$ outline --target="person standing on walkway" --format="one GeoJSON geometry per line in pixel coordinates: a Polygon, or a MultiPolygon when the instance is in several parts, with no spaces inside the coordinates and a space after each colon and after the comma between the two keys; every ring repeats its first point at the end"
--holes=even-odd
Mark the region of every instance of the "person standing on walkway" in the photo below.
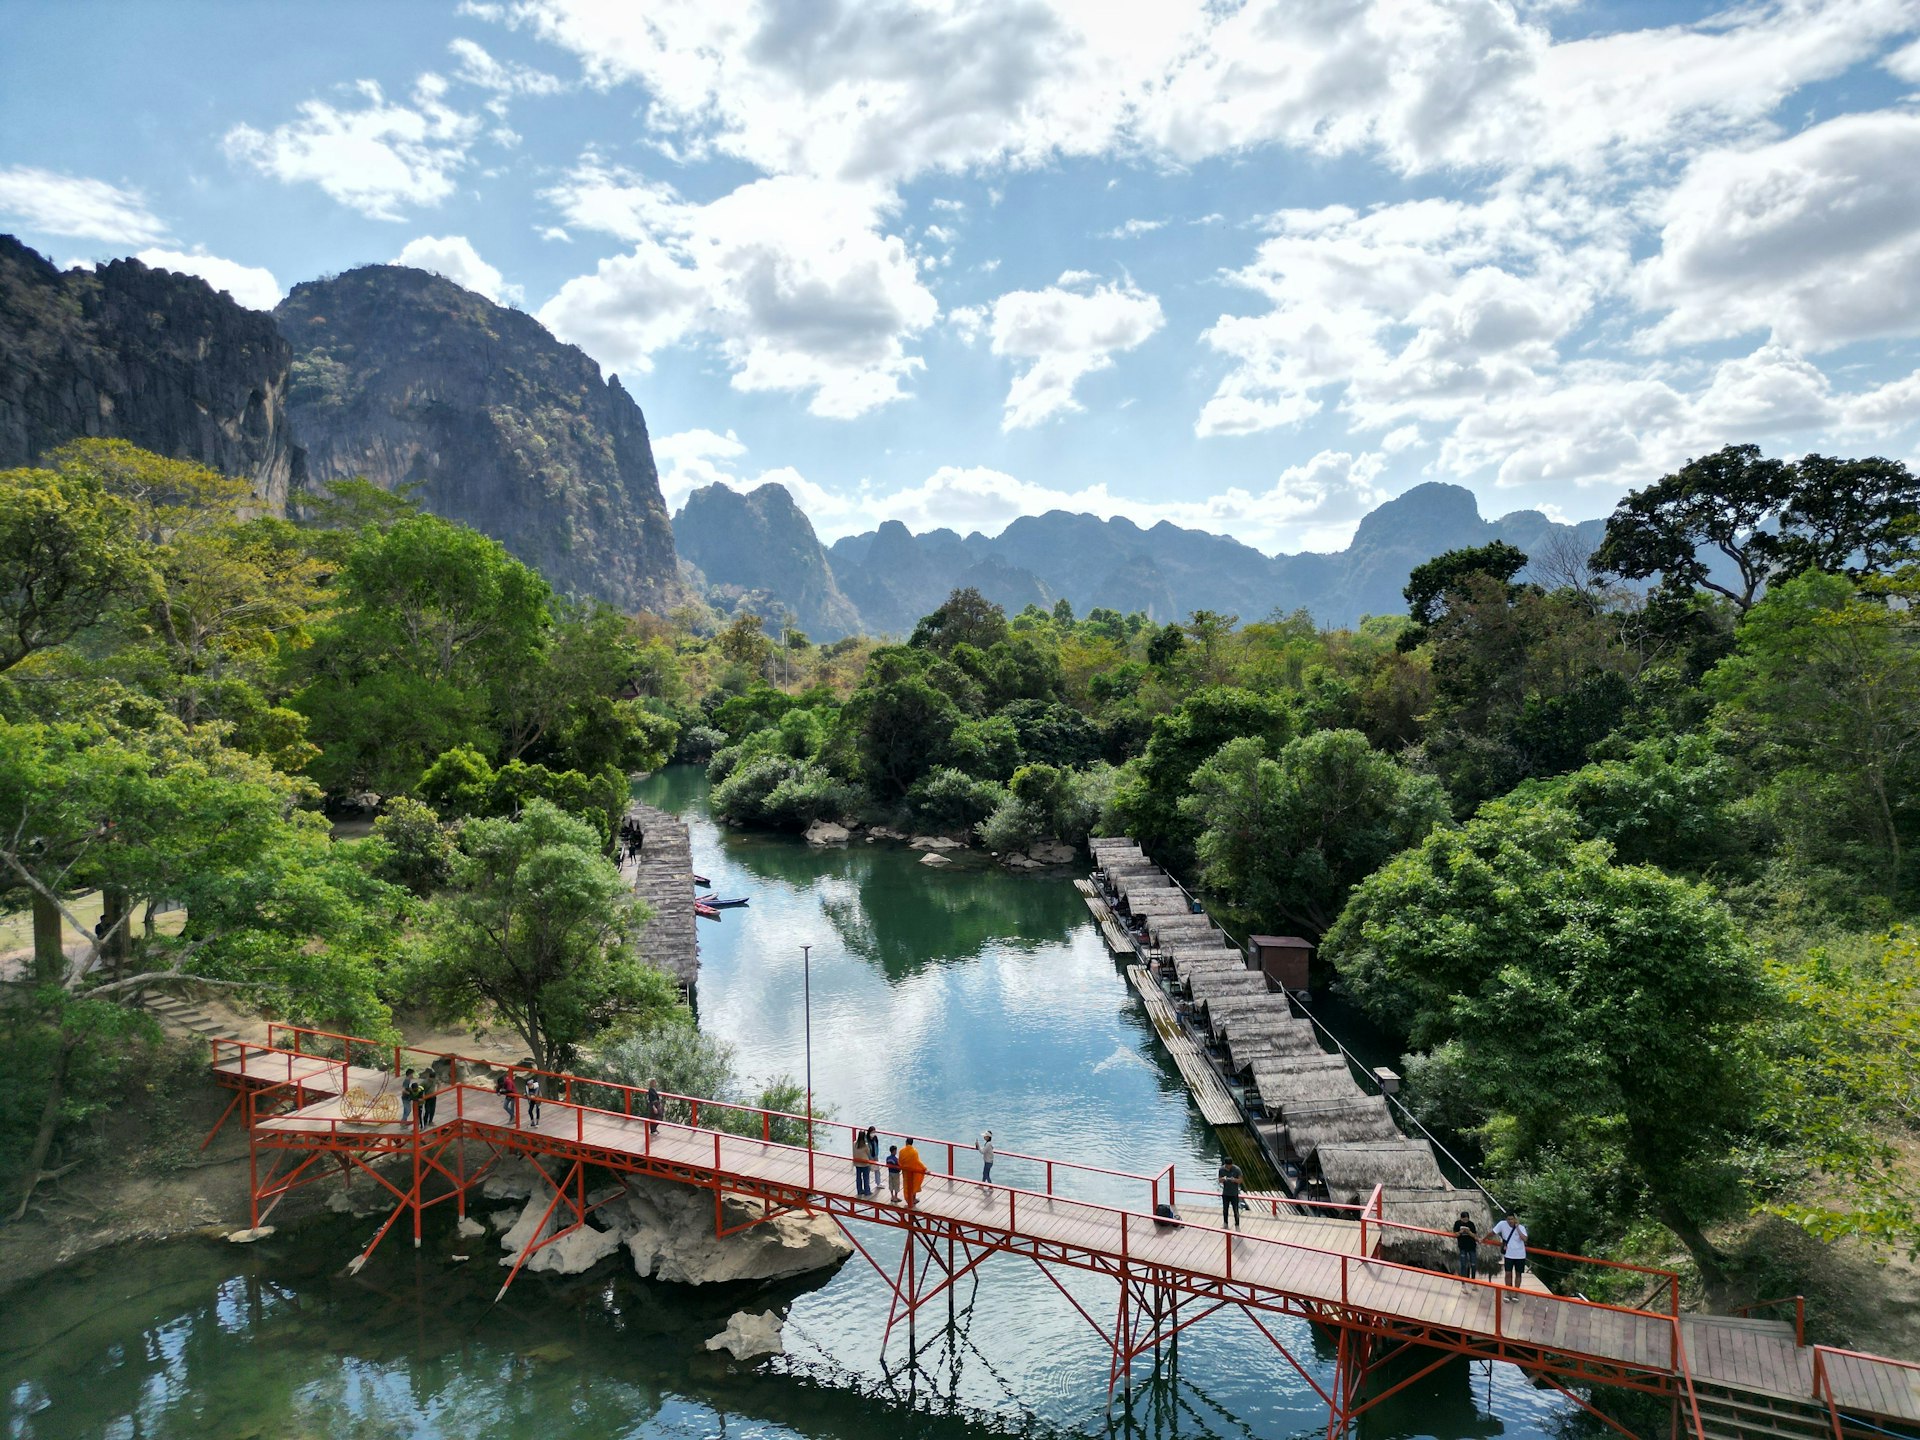
{"type": "Polygon", "coordinates": [[[503,1110],[509,1122],[517,1127],[519,1123],[518,1110],[519,1097],[517,1084],[512,1071],[502,1071],[496,1081],[495,1090],[502,1097],[503,1110]]]}
{"type": "Polygon", "coordinates": [[[898,1153],[898,1161],[908,1208],[914,1208],[928,1170],[917,1149],[913,1138],[909,1137],[898,1153]]]}
{"type": "Polygon", "coordinates": [[[1220,1188],[1222,1208],[1222,1229],[1231,1224],[1235,1229],[1240,1229],[1240,1193],[1242,1173],[1230,1157],[1223,1157],[1216,1176],[1220,1188]]]}
{"type": "Polygon", "coordinates": [[[1508,1210],[1502,1221],[1496,1224],[1485,1239],[1490,1243],[1499,1243],[1502,1248],[1504,1284],[1513,1288],[1520,1288],[1525,1272],[1528,1252],[1528,1230],[1519,1221],[1515,1212],[1508,1210]]]}
{"type": "Polygon", "coordinates": [[[890,1146],[885,1163],[886,1166],[890,1200],[897,1205],[902,1199],[901,1179],[901,1165],[897,1146],[890,1146]]]}
{"type": "Polygon", "coordinates": [[[877,1193],[879,1177],[877,1173],[882,1163],[882,1155],[880,1138],[876,1128],[870,1125],[864,1132],[873,1172],[870,1176],[869,1193],[877,1193]]]}
{"type": "Polygon", "coordinates": [[[1458,1255],[1458,1273],[1463,1278],[1474,1278],[1477,1268],[1477,1249],[1480,1239],[1477,1227],[1474,1223],[1470,1211],[1462,1210],[1452,1229],[1456,1236],[1458,1255]]]}
{"type": "Polygon", "coordinates": [[[856,1131],[854,1135],[853,1148],[853,1159],[855,1172],[856,1196],[862,1198],[870,1198],[872,1193],[869,1165],[871,1158],[865,1131],[856,1131]]]}
{"type": "Polygon", "coordinates": [[[421,1076],[419,1083],[418,1122],[423,1128],[431,1128],[435,1123],[437,1104],[436,1078],[430,1069],[421,1076]]]}
{"type": "Polygon", "coordinates": [[[648,1129],[649,1137],[657,1135],[659,1124],[664,1114],[664,1103],[655,1079],[649,1079],[645,1097],[645,1112],[648,1118],[648,1129]]]}
{"type": "Polygon", "coordinates": [[[412,1118],[416,1094],[415,1069],[410,1067],[405,1070],[400,1090],[401,1108],[401,1124],[407,1124],[412,1118]]]}
{"type": "Polygon", "coordinates": [[[979,1144],[982,1166],[982,1184],[991,1184],[993,1167],[995,1156],[995,1149],[991,1130],[985,1130],[982,1135],[979,1144]]]}
{"type": "Polygon", "coordinates": [[[528,1079],[525,1090],[528,1103],[529,1124],[534,1128],[538,1128],[540,1123],[542,1088],[542,1082],[539,1074],[531,1074],[528,1079]]]}

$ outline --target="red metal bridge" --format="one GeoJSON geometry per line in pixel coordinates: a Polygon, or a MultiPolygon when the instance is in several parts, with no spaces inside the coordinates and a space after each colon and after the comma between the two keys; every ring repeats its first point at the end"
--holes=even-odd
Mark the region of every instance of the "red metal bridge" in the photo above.
{"type": "Polygon", "coordinates": [[[288,1192],[318,1180],[364,1172],[390,1196],[393,1209],[353,1266],[357,1268],[403,1219],[419,1244],[424,1210],[450,1201],[463,1216],[470,1191],[504,1156],[544,1160],[552,1200],[506,1279],[509,1286],[531,1254],[589,1223],[588,1177],[656,1177],[712,1191],[717,1234],[728,1196],[757,1203],[762,1217],[802,1210],[830,1216],[893,1294],[882,1352],[895,1329],[995,1255],[1030,1259],[1101,1338],[1112,1356],[1109,1392],[1131,1384],[1134,1362],[1189,1327],[1225,1310],[1243,1315],[1328,1406],[1328,1440],[1343,1436],[1368,1409],[1457,1357],[1511,1362],[1625,1435],[1632,1433],[1571,1388],[1611,1387],[1648,1393],[1669,1403],[1673,1434],[1715,1440],[1754,1436],[1850,1440],[1920,1423],[1920,1364],[1805,1344],[1802,1326],[1683,1314],[1674,1273],[1534,1250],[1534,1256],[1633,1278],[1645,1296],[1638,1305],[1605,1304],[1531,1285],[1523,1291],[1380,1258],[1381,1239],[1401,1227],[1383,1213],[1381,1192],[1336,1218],[1295,1213],[1286,1202],[1268,1200],[1243,1231],[1155,1218],[1155,1206],[1192,1200],[1211,1207],[1217,1192],[1179,1187],[1173,1167],[1138,1176],[1001,1150],[1044,1180],[1038,1190],[978,1182],[959,1173],[973,1145],[922,1138],[919,1148],[931,1171],[913,1208],[857,1193],[850,1125],[671,1094],[673,1120],[648,1124],[644,1091],[607,1081],[485,1062],[294,1027],[270,1026],[267,1043],[213,1040],[213,1072],[248,1128],[253,1227],[258,1228],[288,1192]],[[394,1093],[403,1065],[435,1067],[435,1124],[366,1118],[365,1096],[394,1093]],[[1275,1330],[1276,1317],[1304,1317],[1336,1338],[1332,1378],[1316,1379],[1275,1330]],[[530,1124],[525,1100],[512,1120],[491,1084],[502,1067],[524,1080],[538,1073],[546,1092],[539,1126],[530,1124]],[[1112,1313],[1096,1316],[1059,1279],[1072,1270],[1107,1277],[1117,1288],[1112,1313]],[[905,1232],[899,1264],[882,1265],[853,1228],[855,1221],[905,1232]],[[1392,1384],[1367,1382],[1386,1360],[1405,1356],[1392,1384]],[[1095,1199],[1134,1189],[1136,1208],[1095,1199]]]}

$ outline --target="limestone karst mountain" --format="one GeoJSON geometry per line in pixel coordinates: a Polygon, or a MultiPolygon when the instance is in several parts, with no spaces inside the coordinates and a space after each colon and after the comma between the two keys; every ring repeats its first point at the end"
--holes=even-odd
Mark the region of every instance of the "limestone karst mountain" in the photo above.
{"type": "Polygon", "coordinates": [[[198,278],[155,269],[133,259],[63,271],[10,236],[0,236],[0,468],[30,464],[52,448],[80,436],[123,439],[172,458],[191,459],[250,480],[262,503],[278,513],[303,482],[303,461],[287,417],[290,349],[268,315],[245,308],[198,278]]]}
{"type": "Polygon", "coordinates": [[[679,593],[674,545],[644,417],[616,377],[603,380],[598,365],[582,351],[559,341],[536,320],[427,272],[399,266],[370,266],[295,287],[274,315],[293,348],[291,414],[314,484],[361,474],[386,488],[415,483],[423,507],[493,536],[562,591],[601,598],[627,609],[665,609],[679,593]]]}

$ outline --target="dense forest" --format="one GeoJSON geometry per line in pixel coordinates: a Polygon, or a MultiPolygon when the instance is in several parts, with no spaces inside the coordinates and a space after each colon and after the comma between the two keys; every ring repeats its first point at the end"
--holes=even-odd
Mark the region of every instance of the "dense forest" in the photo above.
{"type": "Polygon", "coordinates": [[[396,1010],[501,1015],[542,1062],[570,1062],[685,1026],[668,985],[629,958],[636,913],[608,857],[629,774],[674,758],[707,764],[723,822],[794,831],[835,818],[954,835],[1008,862],[1044,843],[1128,832],[1247,927],[1303,934],[1318,945],[1320,975],[1406,1048],[1409,1101],[1558,1247],[1660,1255],[1677,1240],[1711,1286],[1727,1263],[1715,1227],[1759,1211],[1910,1250],[1920,1241],[1912,1157],[1920,1019],[1913,797],[1920,759],[1920,486],[1888,460],[1771,460],[1745,445],[1697,460],[1622,501],[1597,552],[1529,556],[1503,542],[1437,556],[1410,577],[1406,613],[1327,630],[1307,615],[1195,613],[1178,625],[1062,604],[1008,615],[973,591],[956,591],[898,644],[836,640],[690,606],[663,618],[570,603],[492,541],[359,481],[339,484],[298,523],[255,516],[234,481],[113,442],[81,442],[0,478],[0,849],[7,909],[33,912],[36,958],[0,1016],[0,1162],[13,1195],[87,1143],[88,1119],[136,1071],[147,1020],[121,1001],[153,985],[216,984],[289,1017],[379,1033],[396,1010]],[[332,840],[326,810],[377,811],[366,839],[332,840]],[[100,896],[98,932],[76,905],[100,896]]]}

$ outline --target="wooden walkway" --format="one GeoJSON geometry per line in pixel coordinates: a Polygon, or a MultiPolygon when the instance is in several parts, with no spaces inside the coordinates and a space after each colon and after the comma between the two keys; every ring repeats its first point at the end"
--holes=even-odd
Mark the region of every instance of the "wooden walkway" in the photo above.
{"type": "Polygon", "coordinates": [[[1128,967],[1128,979],[1141,997],[1156,1031],[1187,1083],[1195,1103],[1206,1121],[1213,1126],[1236,1126],[1243,1123],[1243,1117],[1236,1101],[1195,1043],[1185,1032],[1172,1005],[1144,967],[1136,964],[1128,967]]]}
{"type": "MultiPolygon", "coordinates": [[[[920,1140],[921,1152],[932,1169],[913,1213],[880,1198],[860,1196],[840,1125],[823,1121],[820,1151],[665,1121],[655,1131],[633,1114],[635,1091],[577,1077],[550,1076],[540,1126],[510,1122],[490,1085],[459,1082],[439,1089],[436,1124],[428,1130],[347,1119],[342,1089],[391,1086],[389,1071],[225,1041],[216,1045],[216,1073],[256,1094],[293,1085],[298,1109],[254,1120],[255,1144],[318,1154],[474,1139],[498,1149],[661,1176],[725,1193],[752,1195],[922,1233],[931,1225],[991,1249],[1113,1275],[1146,1268],[1183,1291],[1505,1359],[1563,1369],[1571,1361],[1656,1378],[1674,1377],[1676,1328],[1668,1313],[1600,1305],[1530,1289],[1524,1292],[1375,1258],[1382,1223],[1274,1214],[1238,1232],[1222,1230],[1189,1212],[1179,1224],[1155,1220],[1143,1175],[1139,1208],[1117,1207],[1064,1193],[1084,1175],[1076,1164],[1002,1154],[1008,1174],[1045,1174],[1045,1191],[984,1184],[959,1172],[975,1163],[970,1143],[920,1140]],[[574,1090],[622,1109],[569,1103],[574,1090]]],[[[1694,1383],[1801,1400],[1814,1399],[1813,1350],[1780,1342],[1773,1330],[1706,1317],[1682,1317],[1694,1383]]],[[[1920,1422],[1920,1367],[1828,1350],[1819,1352],[1837,1404],[1849,1411],[1920,1422]]],[[[1153,1196],[1207,1193],[1177,1190],[1170,1170],[1151,1182],[1153,1196]]],[[[442,1056],[465,1074],[478,1073],[478,1063],[442,1056]]]]}
{"type": "Polygon", "coordinates": [[[1076,884],[1097,924],[1110,951],[1117,956],[1136,954],[1136,950],[1114,918],[1108,905],[1096,895],[1090,882],[1076,879],[1076,884]]]}
{"type": "Polygon", "coordinates": [[[687,825],[677,817],[653,807],[634,802],[626,817],[641,826],[645,837],[640,857],[623,865],[623,873],[631,878],[635,895],[651,907],[653,915],[634,943],[640,959],[674,977],[690,997],[696,992],[699,966],[690,837],[687,825]]]}

